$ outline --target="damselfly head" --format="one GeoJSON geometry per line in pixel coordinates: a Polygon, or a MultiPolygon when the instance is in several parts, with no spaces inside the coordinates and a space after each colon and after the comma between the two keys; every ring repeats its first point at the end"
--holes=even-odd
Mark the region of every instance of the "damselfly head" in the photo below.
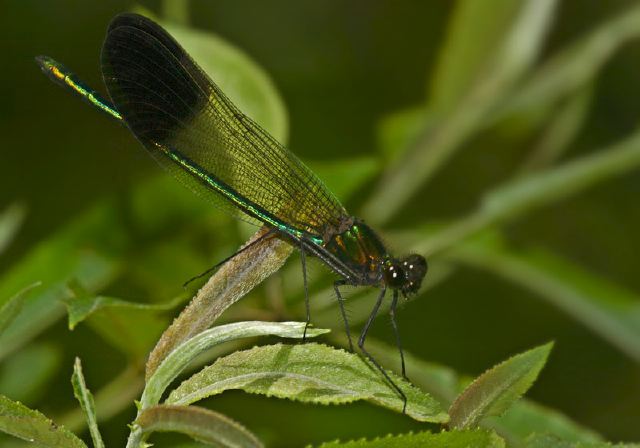
{"type": "Polygon", "coordinates": [[[401,290],[404,296],[410,295],[416,293],[419,289],[428,269],[427,263],[424,257],[417,254],[412,254],[402,259],[394,259],[389,261],[385,266],[383,274],[386,285],[391,288],[401,290]]]}

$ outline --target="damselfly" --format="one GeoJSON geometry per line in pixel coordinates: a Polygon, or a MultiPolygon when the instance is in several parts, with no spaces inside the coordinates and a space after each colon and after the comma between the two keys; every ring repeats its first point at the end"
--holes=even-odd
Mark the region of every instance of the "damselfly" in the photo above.
{"type": "Polygon", "coordinates": [[[404,360],[395,316],[399,295],[407,296],[417,292],[428,268],[424,257],[414,254],[401,259],[392,257],[374,231],[361,220],[350,215],[323,183],[291,152],[284,147],[250,118],[242,113],[166,31],[156,23],[140,15],[125,13],[113,18],[103,45],[101,60],[103,76],[111,101],[104,98],[51,58],[41,56],[36,59],[44,72],[56,82],[72,90],[104,112],[125,124],[159,164],[166,168],[180,181],[198,194],[242,219],[261,224],[269,229],[262,238],[279,237],[300,249],[304,279],[307,326],[310,321],[305,256],[315,256],[341,277],[334,285],[351,350],[353,346],[340,287],[345,285],[378,287],[380,292],[358,339],[358,347],[402,398],[406,407],[406,396],[365,348],[367,334],[389,288],[392,292],[390,313],[401,357],[402,373],[406,378],[404,360]]]}

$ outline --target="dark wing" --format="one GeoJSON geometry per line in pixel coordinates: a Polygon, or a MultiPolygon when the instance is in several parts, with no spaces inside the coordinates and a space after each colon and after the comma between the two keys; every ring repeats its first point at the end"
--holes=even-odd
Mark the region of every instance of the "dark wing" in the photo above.
{"type": "Polygon", "coordinates": [[[135,14],[123,14],[116,17],[110,25],[102,50],[102,71],[109,95],[129,128],[159,163],[195,192],[225,208],[238,209],[253,218],[283,228],[291,228],[321,236],[327,225],[338,226],[346,211],[328,189],[301,161],[237,108],[167,32],[151,20],[135,14]]]}

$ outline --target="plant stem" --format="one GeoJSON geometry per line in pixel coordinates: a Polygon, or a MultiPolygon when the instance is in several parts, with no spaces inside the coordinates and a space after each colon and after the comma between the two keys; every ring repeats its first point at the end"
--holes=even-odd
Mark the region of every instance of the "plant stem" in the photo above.
{"type": "Polygon", "coordinates": [[[419,253],[433,254],[447,249],[468,237],[492,225],[496,225],[523,215],[536,209],[578,193],[602,181],[629,171],[640,166],[640,131],[635,131],[631,136],[609,148],[602,149],[593,154],[526,178],[510,182],[486,194],[483,199],[480,208],[472,214],[418,244],[415,248],[419,253]]]}
{"type": "Polygon", "coordinates": [[[383,176],[374,193],[363,208],[363,215],[376,224],[381,225],[385,223],[409,200],[411,196],[441,168],[473,133],[480,128],[489,114],[498,103],[511,89],[514,83],[534,61],[544,39],[548,25],[556,4],[554,0],[534,1],[523,2],[511,28],[495,52],[492,69],[482,72],[466,95],[462,97],[450,112],[446,113],[440,126],[427,126],[404,157],[383,176]]]}
{"type": "Polygon", "coordinates": [[[559,106],[559,110],[551,115],[549,122],[540,139],[533,148],[517,174],[521,175],[542,170],[550,166],[561,157],[578,135],[586,120],[593,95],[593,85],[589,84],[580,88],[559,106]]]}

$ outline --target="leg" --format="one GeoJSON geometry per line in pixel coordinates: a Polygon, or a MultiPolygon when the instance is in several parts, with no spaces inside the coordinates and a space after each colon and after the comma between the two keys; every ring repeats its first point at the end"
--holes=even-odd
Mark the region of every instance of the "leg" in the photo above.
{"type": "Polygon", "coordinates": [[[302,268],[304,288],[305,299],[306,317],[306,321],[303,336],[303,342],[306,342],[306,337],[307,329],[310,323],[310,305],[309,300],[307,279],[306,262],[306,257],[305,253],[304,248],[301,243],[300,249],[300,253],[302,268]]]}
{"type": "Polygon", "coordinates": [[[390,308],[390,314],[392,326],[395,334],[396,342],[400,354],[401,364],[402,376],[408,380],[406,373],[404,356],[396,319],[396,311],[398,299],[398,291],[394,289],[392,302],[390,308]]]}
{"type": "Polygon", "coordinates": [[[369,360],[380,372],[401,398],[403,402],[403,407],[402,414],[406,413],[407,398],[403,391],[392,380],[387,373],[373,357],[368,353],[364,347],[366,336],[378,312],[384,298],[386,292],[386,288],[382,288],[372,311],[365,325],[362,330],[358,343],[359,348],[362,352],[369,360]]]}
{"type": "Polygon", "coordinates": [[[336,293],[341,312],[345,327],[346,334],[348,339],[350,351],[353,352],[354,350],[351,337],[350,330],[347,317],[344,306],[344,299],[339,291],[339,287],[346,284],[345,280],[338,280],[334,282],[334,289],[336,293]]]}

